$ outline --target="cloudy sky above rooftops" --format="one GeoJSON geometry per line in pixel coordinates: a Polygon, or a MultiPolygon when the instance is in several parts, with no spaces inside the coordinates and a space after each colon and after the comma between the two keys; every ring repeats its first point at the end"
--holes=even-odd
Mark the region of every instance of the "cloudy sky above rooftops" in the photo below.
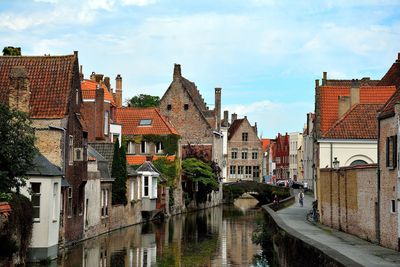
{"type": "Polygon", "coordinates": [[[172,80],[173,63],[181,63],[183,76],[196,83],[209,107],[214,108],[214,87],[222,87],[222,108],[237,113],[241,117],[247,115],[252,123],[257,122],[260,135],[272,138],[279,133],[302,131],[307,113],[314,111],[314,89],[315,79],[320,79],[323,71],[328,71],[328,78],[345,79],[368,77],[379,80],[395,60],[400,49],[400,2],[395,0],[338,0],[316,1],[254,0],[214,0],[192,1],[152,0],[54,0],[16,1],[0,0],[0,46],[21,46],[23,55],[54,55],[71,54],[75,50],[79,51],[79,59],[87,79],[92,71],[111,77],[113,87],[115,75],[121,74],[123,78],[123,99],[142,93],[162,96],[172,80]]]}

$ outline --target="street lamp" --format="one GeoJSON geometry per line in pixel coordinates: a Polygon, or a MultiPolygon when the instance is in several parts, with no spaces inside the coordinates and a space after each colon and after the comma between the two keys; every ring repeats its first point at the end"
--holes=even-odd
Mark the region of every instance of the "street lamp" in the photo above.
{"type": "Polygon", "coordinates": [[[337,170],[339,169],[340,165],[339,159],[338,161],[336,156],[335,158],[334,156],[333,167],[336,171],[337,170]]]}

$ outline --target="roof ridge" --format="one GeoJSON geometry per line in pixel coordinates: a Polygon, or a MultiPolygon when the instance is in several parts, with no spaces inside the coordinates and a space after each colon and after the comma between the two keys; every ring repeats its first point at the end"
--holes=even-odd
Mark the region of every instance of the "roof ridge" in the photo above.
{"type": "Polygon", "coordinates": [[[166,119],[160,111],[159,108],[154,108],[156,112],[167,127],[170,131],[171,133],[176,132],[178,131],[175,129],[173,129],[169,126],[171,125],[172,127],[172,123],[166,120],[166,119]]]}

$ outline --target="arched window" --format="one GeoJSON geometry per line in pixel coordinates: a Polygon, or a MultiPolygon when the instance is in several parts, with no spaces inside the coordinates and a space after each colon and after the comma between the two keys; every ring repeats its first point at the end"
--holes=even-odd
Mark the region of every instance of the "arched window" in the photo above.
{"type": "Polygon", "coordinates": [[[357,160],[353,161],[350,165],[351,166],[364,165],[368,164],[366,161],[362,160],[357,160]]]}

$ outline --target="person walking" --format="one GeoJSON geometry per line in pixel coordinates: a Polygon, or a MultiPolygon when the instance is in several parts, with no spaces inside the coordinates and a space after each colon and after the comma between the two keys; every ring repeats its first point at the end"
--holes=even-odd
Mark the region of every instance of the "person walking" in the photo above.
{"type": "Polygon", "coordinates": [[[300,206],[303,207],[304,195],[303,191],[300,191],[298,195],[300,206]]]}

